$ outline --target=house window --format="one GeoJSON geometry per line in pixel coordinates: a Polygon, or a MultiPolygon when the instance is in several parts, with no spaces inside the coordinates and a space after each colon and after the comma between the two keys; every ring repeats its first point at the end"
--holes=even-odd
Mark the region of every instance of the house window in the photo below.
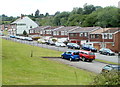
{"type": "Polygon", "coordinates": [[[40,34],[42,34],[42,31],[40,31],[40,34]]]}
{"type": "Polygon", "coordinates": [[[114,42],[113,41],[112,46],[114,46],[114,42]]]}
{"type": "Polygon", "coordinates": [[[46,30],[46,34],[49,34],[50,31],[48,30],[46,30]]]}
{"type": "Polygon", "coordinates": [[[56,35],[56,31],[55,32],[54,30],[53,35],[56,35]]]}
{"type": "Polygon", "coordinates": [[[107,34],[104,34],[103,37],[103,39],[107,39],[107,34]]]}
{"type": "Polygon", "coordinates": [[[30,33],[34,33],[34,31],[32,30],[30,30],[30,33]]]}
{"type": "Polygon", "coordinates": [[[64,31],[61,31],[61,35],[64,35],[64,31]]]}
{"type": "Polygon", "coordinates": [[[95,35],[95,38],[99,38],[99,35],[95,35]]]}
{"type": "Polygon", "coordinates": [[[50,29],[49,34],[53,34],[50,32],[52,32],[50,29]]]}
{"type": "Polygon", "coordinates": [[[113,35],[111,33],[109,36],[109,39],[112,39],[113,37],[113,35]]]}
{"type": "Polygon", "coordinates": [[[78,34],[74,34],[74,37],[78,36],[76,35],[78,34]]]}
{"type": "Polygon", "coordinates": [[[85,38],[87,35],[87,33],[84,33],[85,38]]]}
{"type": "Polygon", "coordinates": [[[59,31],[55,32],[58,34],[55,35],[59,35],[59,31]]]}
{"type": "Polygon", "coordinates": [[[83,37],[83,33],[80,33],[80,37],[83,37]]]}
{"type": "Polygon", "coordinates": [[[64,34],[64,35],[68,35],[66,30],[64,34]]]}
{"type": "Polygon", "coordinates": [[[74,35],[75,34],[70,34],[70,37],[73,37],[74,35]]]}

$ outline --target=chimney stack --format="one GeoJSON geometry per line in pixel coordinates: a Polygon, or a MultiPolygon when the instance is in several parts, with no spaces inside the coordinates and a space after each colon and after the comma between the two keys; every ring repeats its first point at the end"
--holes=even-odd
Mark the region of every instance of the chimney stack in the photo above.
{"type": "Polygon", "coordinates": [[[22,13],[21,15],[21,19],[23,19],[24,15],[22,13]]]}

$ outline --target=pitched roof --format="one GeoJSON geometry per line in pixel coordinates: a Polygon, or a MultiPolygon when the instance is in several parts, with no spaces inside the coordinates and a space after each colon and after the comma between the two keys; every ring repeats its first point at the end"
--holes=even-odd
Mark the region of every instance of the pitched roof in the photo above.
{"type": "Polygon", "coordinates": [[[68,27],[61,27],[56,29],[55,31],[68,31],[78,28],[78,26],[70,26],[68,27]]]}
{"type": "Polygon", "coordinates": [[[81,27],[77,28],[71,31],[70,33],[74,33],[83,32],[92,32],[96,30],[100,29],[100,27],[81,27]]]}
{"type": "Polygon", "coordinates": [[[51,30],[61,27],[59,26],[50,26],[52,27],[48,27],[43,30],[51,30]]]}
{"type": "Polygon", "coordinates": [[[109,29],[101,33],[114,33],[118,31],[120,31],[120,28],[109,28],[109,29]]]}
{"type": "Polygon", "coordinates": [[[40,26],[35,28],[29,29],[32,30],[42,30],[46,28],[50,27],[52,26],[40,26]]]}
{"type": "Polygon", "coordinates": [[[109,28],[103,28],[96,30],[90,33],[92,34],[96,34],[103,33],[101,32],[111,29],[109,28]]]}

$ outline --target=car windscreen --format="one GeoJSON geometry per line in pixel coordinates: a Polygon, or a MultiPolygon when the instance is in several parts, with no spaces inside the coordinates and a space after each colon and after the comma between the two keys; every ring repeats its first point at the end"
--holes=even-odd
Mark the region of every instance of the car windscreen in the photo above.
{"type": "Polygon", "coordinates": [[[96,55],[92,52],[90,52],[89,55],[96,55]]]}
{"type": "Polygon", "coordinates": [[[75,55],[79,55],[79,52],[74,52],[73,54],[75,55]]]}

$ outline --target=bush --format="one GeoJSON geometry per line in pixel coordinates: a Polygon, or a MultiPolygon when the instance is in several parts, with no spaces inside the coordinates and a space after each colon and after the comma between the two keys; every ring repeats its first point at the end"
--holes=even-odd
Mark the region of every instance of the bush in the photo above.
{"type": "Polygon", "coordinates": [[[94,78],[93,85],[120,85],[120,77],[119,79],[120,72],[111,71],[111,72],[106,73],[102,73],[98,75],[94,78]]]}
{"type": "Polygon", "coordinates": [[[56,42],[58,40],[56,39],[52,39],[53,42],[56,42]]]}

